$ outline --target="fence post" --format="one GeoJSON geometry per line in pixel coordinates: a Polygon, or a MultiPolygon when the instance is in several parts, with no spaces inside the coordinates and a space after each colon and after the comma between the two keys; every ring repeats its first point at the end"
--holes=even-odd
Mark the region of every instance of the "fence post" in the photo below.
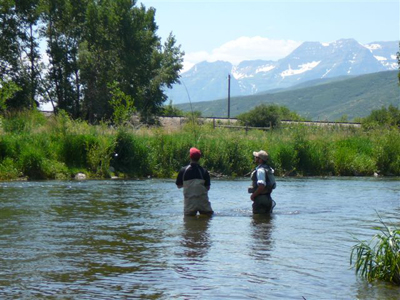
{"type": "Polygon", "coordinates": [[[215,117],[213,117],[213,129],[217,128],[216,127],[215,121],[215,117]]]}

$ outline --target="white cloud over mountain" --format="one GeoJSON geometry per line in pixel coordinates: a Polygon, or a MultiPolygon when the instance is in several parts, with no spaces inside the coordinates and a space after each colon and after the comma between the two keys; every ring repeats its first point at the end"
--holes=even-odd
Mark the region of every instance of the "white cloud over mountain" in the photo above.
{"type": "Polygon", "coordinates": [[[290,40],[274,40],[258,36],[252,37],[247,37],[243,36],[235,40],[230,41],[209,52],[206,51],[187,53],[184,58],[184,67],[183,72],[187,71],[195,64],[204,61],[213,62],[218,60],[227,61],[235,65],[236,65],[245,60],[255,60],[259,59],[264,60],[277,60],[286,56],[299,46],[301,42],[290,40]]]}

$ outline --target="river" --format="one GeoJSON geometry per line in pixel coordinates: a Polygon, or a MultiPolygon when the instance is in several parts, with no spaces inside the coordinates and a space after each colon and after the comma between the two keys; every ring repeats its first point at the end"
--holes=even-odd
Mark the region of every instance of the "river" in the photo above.
{"type": "Polygon", "coordinates": [[[400,223],[400,179],[376,178],[279,178],[273,196],[277,204],[271,217],[253,216],[247,188],[250,180],[213,180],[209,196],[216,214],[212,217],[183,217],[182,191],[176,188],[173,180],[131,180],[12,182],[0,182],[0,299],[301,299],[399,299],[400,287],[381,282],[370,284],[356,275],[349,265],[351,247],[357,242],[353,239],[370,240],[376,232],[372,227],[379,225],[378,214],[389,224],[400,223]]]}

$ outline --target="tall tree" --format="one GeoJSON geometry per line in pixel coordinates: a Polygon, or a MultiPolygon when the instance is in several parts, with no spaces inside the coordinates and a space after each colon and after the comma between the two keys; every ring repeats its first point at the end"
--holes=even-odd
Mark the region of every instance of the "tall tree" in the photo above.
{"type": "Polygon", "coordinates": [[[81,87],[79,70],[78,55],[79,45],[82,41],[82,34],[85,21],[88,0],[43,0],[43,9],[42,20],[46,25],[41,34],[47,39],[47,53],[49,58],[48,81],[50,82],[48,99],[52,102],[53,106],[57,105],[57,109],[62,109],[66,111],[76,118],[80,117],[81,95],[81,87]]]}
{"type": "Polygon", "coordinates": [[[26,107],[34,107],[37,99],[39,67],[39,59],[37,26],[39,18],[39,0],[0,0],[0,63],[1,79],[14,81],[20,88],[13,98],[9,99],[7,105],[10,107],[20,109],[26,107]]]}
{"type": "Polygon", "coordinates": [[[128,0],[104,0],[97,3],[93,2],[88,6],[86,21],[85,42],[80,50],[80,56],[82,79],[84,86],[84,108],[87,114],[87,118],[92,122],[104,117],[109,118],[113,112],[110,103],[111,95],[108,87],[110,83],[117,82],[122,92],[131,97],[142,116],[146,117],[156,112],[166,98],[163,90],[163,86],[169,86],[178,80],[180,70],[182,66],[182,53],[175,43],[172,34],[163,47],[160,42],[160,38],[156,34],[157,26],[155,22],[155,10],[151,8],[147,10],[144,6],[136,7],[136,1],[128,0]]]}

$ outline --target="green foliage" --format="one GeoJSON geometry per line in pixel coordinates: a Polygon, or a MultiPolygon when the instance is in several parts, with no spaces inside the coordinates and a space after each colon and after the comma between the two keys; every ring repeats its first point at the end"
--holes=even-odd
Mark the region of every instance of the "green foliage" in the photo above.
{"type": "Polygon", "coordinates": [[[18,178],[20,174],[20,170],[14,159],[13,159],[9,157],[6,158],[0,162],[0,180],[11,180],[16,179],[18,178]]]}
{"type": "Polygon", "coordinates": [[[41,126],[45,125],[47,121],[44,115],[39,112],[35,110],[31,111],[25,111],[9,112],[5,114],[3,120],[3,129],[5,132],[16,133],[27,132],[31,132],[41,126]]]}
{"type": "Polygon", "coordinates": [[[237,116],[241,123],[248,126],[257,127],[268,127],[270,126],[275,127],[279,126],[281,118],[281,113],[280,108],[276,105],[267,105],[261,104],[250,111],[237,116]]]}
{"type": "Polygon", "coordinates": [[[361,129],[329,128],[303,126],[283,127],[266,132],[257,130],[244,131],[221,128],[214,128],[209,124],[187,123],[182,130],[169,132],[162,128],[144,129],[132,131],[131,127],[120,126],[117,131],[104,124],[96,126],[89,125],[85,122],[71,120],[65,112],[61,112],[56,116],[45,120],[35,115],[34,111],[7,117],[4,121],[5,126],[0,138],[0,179],[14,179],[20,177],[38,179],[71,178],[77,171],[86,173],[90,178],[109,178],[112,174],[127,178],[152,176],[159,177],[173,177],[180,168],[189,162],[189,149],[193,146],[198,147],[203,153],[202,164],[213,173],[231,176],[244,176],[254,167],[252,153],[261,149],[266,150],[270,155],[270,163],[278,175],[306,175],[371,176],[376,172],[383,175],[400,175],[400,131],[396,128],[378,129],[367,132],[361,129]]]}
{"type": "Polygon", "coordinates": [[[241,114],[237,116],[238,120],[244,125],[255,127],[270,127],[268,126],[276,127],[280,126],[281,120],[303,120],[297,113],[291,111],[286,107],[272,104],[270,105],[262,104],[257,106],[253,109],[248,112],[241,114]]]}
{"type": "Polygon", "coordinates": [[[389,105],[389,108],[383,107],[381,109],[373,110],[370,115],[362,119],[362,125],[363,127],[368,129],[380,126],[400,126],[400,109],[399,109],[392,105],[389,105]]]}
{"type": "Polygon", "coordinates": [[[185,114],[183,111],[172,105],[172,101],[170,101],[168,105],[163,106],[162,110],[160,114],[161,116],[170,117],[177,117],[184,116],[185,114]]]}
{"type": "Polygon", "coordinates": [[[354,266],[356,273],[365,278],[371,282],[375,280],[381,280],[400,285],[400,229],[388,227],[382,220],[380,220],[383,227],[379,229],[380,233],[377,233],[370,242],[364,241],[360,241],[352,248],[350,260],[350,265],[354,266]]]}
{"type": "Polygon", "coordinates": [[[390,175],[400,174],[400,156],[399,152],[400,146],[400,135],[399,130],[393,129],[384,131],[378,130],[373,133],[375,137],[373,151],[376,158],[376,167],[379,172],[383,174],[390,175]]]}
{"type": "Polygon", "coordinates": [[[114,123],[119,126],[129,121],[131,117],[136,110],[134,106],[134,102],[131,96],[125,94],[119,87],[117,82],[113,82],[115,83],[109,85],[110,92],[113,98],[110,100],[110,104],[113,109],[112,119],[114,123]]]}
{"type": "Polygon", "coordinates": [[[148,9],[132,0],[105,1],[87,0],[82,1],[70,0],[29,0],[24,1],[0,0],[0,82],[12,81],[21,88],[12,95],[0,95],[0,110],[5,108],[5,104],[11,109],[34,108],[39,98],[43,102],[52,101],[57,110],[64,110],[74,119],[84,119],[93,124],[113,118],[113,122],[122,122],[133,108],[133,98],[143,120],[151,120],[166,100],[165,89],[178,82],[179,72],[182,67],[183,55],[172,34],[162,43],[156,32],[158,28],[155,22],[155,11],[152,7],[148,9]],[[39,63],[39,38],[46,38],[49,63],[46,67],[39,63]],[[118,82],[118,89],[109,89],[108,85],[118,82]],[[45,76],[41,76],[44,66],[49,71],[45,76]],[[24,62],[20,59],[24,56],[28,57],[24,62]]]}
{"type": "Polygon", "coordinates": [[[11,81],[5,82],[0,79],[0,112],[2,112],[6,111],[7,107],[7,101],[13,97],[15,93],[21,90],[21,89],[15,82],[11,81]]]}
{"type": "Polygon", "coordinates": [[[79,57],[82,83],[85,87],[83,105],[83,109],[90,123],[111,117],[110,96],[107,90],[107,85],[115,81],[119,83],[119,89],[136,101],[135,105],[144,121],[152,121],[152,115],[156,114],[165,100],[164,88],[169,87],[178,80],[179,72],[182,66],[182,55],[173,36],[169,37],[163,46],[160,42],[160,38],[156,34],[155,11],[151,8],[147,10],[143,7],[136,7],[131,0],[122,0],[118,1],[89,1],[85,22],[84,41],[80,44],[79,57]]]}
{"type": "Polygon", "coordinates": [[[67,166],[71,167],[80,168],[84,168],[88,166],[88,157],[90,149],[95,145],[96,141],[96,137],[92,135],[88,134],[69,134],[65,136],[60,140],[61,144],[60,151],[60,156],[62,160],[67,166]]]}
{"type": "Polygon", "coordinates": [[[286,174],[291,174],[296,171],[299,159],[298,160],[297,154],[294,148],[294,144],[290,143],[279,143],[279,145],[273,146],[273,151],[270,152],[271,159],[274,163],[274,165],[277,170],[277,174],[283,175],[286,174]]]}
{"type": "MultiPolygon", "coordinates": [[[[137,136],[133,135],[122,129],[120,129],[117,134],[114,152],[115,152],[112,159],[111,164],[117,172],[125,173],[131,176],[139,176],[150,175],[151,172],[149,163],[151,160],[151,156],[149,152],[150,149],[146,145],[143,140],[137,136]]],[[[158,155],[154,157],[159,157],[158,155]]]]}
{"type": "Polygon", "coordinates": [[[88,151],[87,156],[87,161],[89,170],[94,173],[97,177],[106,178],[110,178],[110,163],[115,146],[114,141],[106,136],[99,136],[94,144],[90,146],[87,146],[88,151]]]}
{"type": "Polygon", "coordinates": [[[373,175],[375,171],[377,171],[376,163],[374,159],[373,149],[371,140],[367,138],[357,137],[347,138],[336,142],[333,148],[333,161],[335,174],[344,176],[363,175],[373,175]]]}
{"type": "Polygon", "coordinates": [[[42,149],[38,148],[31,144],[30,146],[23,148],[20,154],[19,161],[23,173],[31,179],[45,179],[45,157],[42,149]]]}

